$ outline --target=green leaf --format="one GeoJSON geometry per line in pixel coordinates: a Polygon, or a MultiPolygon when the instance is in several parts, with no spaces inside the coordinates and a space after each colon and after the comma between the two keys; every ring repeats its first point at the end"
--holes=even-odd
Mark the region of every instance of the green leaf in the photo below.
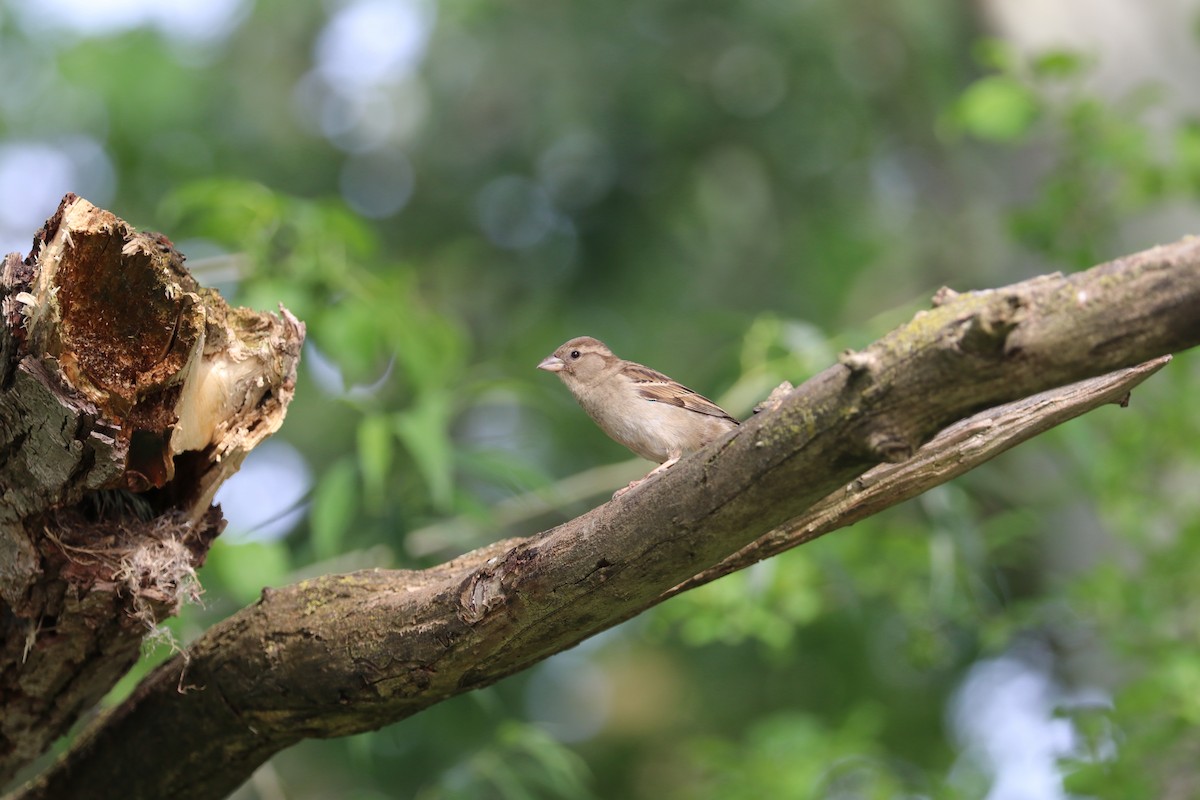
{"type": "Polygon", "coordinates": [[[326,559],[342,552],[346,532],[354,518],[358,503],[357,475],[353,461],[344,457],[334,464],[324,475],[316,487],[309,516],[310,539],[316,559],[326,559]]]}
{"type": "Polygon", "coordinates": [[[412,457],[422,477],[429,489],[433,506],[440,511],[450,510],[453,493],[453,449],[449,435],[450,403],[440,391],[423,395],[415,407],[399,413],[394,418],[395,431],[412,457]]]}
{"type": "Polygon", "coordinates": [[[981,139],[1003,142],[1013,141],[1025,135],[1040,114],[1040,105],[1036,97],[1028,87],[1016,79],[1006,76],[991,76],[975,82],[960,97],[952,116],[964,132],[981,139]]]}
{"type": "Polygon", "coordinates": [[[1101,794],[1107,785],[1111,785],[1113,779],[1110,768],[1104,763],[1093,763],[1073,762],[1064,765],[1063,788],[1074,796],[1096,796],[1101,794]]]}
{"type": "Polygon", "coordinates": [[[278,305],[282,304],[300,319],[311,318],[315,312],[316,307],[309,292],[295,282],[285,279],[264,278],[241,283],[237,287],[237,302],[241,305],[254,309],[278,314],[278,305]]]}
{"type": "Polygon", "coordinates": [[[460,452],[457,456],[456,464],[461,471],[473,477],[487,481],[506,488],[523,491],[547,486],[552,482],[546,472],[537,465],[521,458],[507,450],[471,450],[460,452]]]}
{"type": "Polygon", "coordinates": [[[419,392],[460,385],[466,367],[467,349],[466,337],[458,326],[444,315],[432,313],[422,307],[413,273],[404,272],[394,275],[392,282],[376,290],[381,294],[370,301],[379,307],[376,313],[390,352],[395,354],[404,373],[419,392]],[[404,310],[397,314],[397,308],[404,310]]]}
{"type": "Polygon", "coordinates": [[[1013,46],[1005,40],[996,38],[983,38],[972,45],[972,55],[978,64],[988,70],[1003,72],[1009,72],[1015,69],[1016,57],[1013,46]]]}
{"type": "Polygon", "coordinates": [[[536,778],[559,797],[581,797],[590,796],[587,786],[589,774],[586,762],[578,755],[542,731],[530,725],[508,722],[501,727],[498,735],[499,743],[513,755],[526,757],[533,768],[523,768],[522,773],[532,778],[536,778]]]}
{"type": "Polygon", "coordinates": [[[1193,120],[1181,125],[1176,134],[1175,146],[1181,170],[1193,181],[1200,181],[1200,121],[1193,120]]]}
{"type": "Polygon", "coordinates": [[[1082,54],[1066,50],[1055,50],[1041,54],[1032,61],[1032,68],[1035,75],[1044,78],[1063,78],[1075,76],[1082,72],[1088,65],[1088,61],[1082,54]]]}
{"type": "Polygon", "coordinates": [[[346,372],[346,383],[374,382],[383,373],[387,358],[383,346],[382,333],[373,313],[369,313],[356,303],[345,301],[326,309],[316,320],[316,334],[313,338],[324,354],[331,358],[346,372]]]}
{"type": "Polygon", "coordinates": [[[226,243],[244,245],[247,240],[274,229],[283,215],[284,198],[258,182],[222,179],[191,181],[174,190],[160,203],[159,214],[174,230],[185,230],[190,235],[205,235],[226,243]]]}
{"type": "Polygon", "coordinates": [[[372,510],[381,508],[386,498],[386,487],[394,456],[394,435],[389,417],[380,413],[362,418],[357,433],[357,443],[359,466],[362,473],[366,499],[372,510]]]}
{"type": "Polygon", "coordinates": [[[209,552],[205,568],[206,572],[214,573],[240,603],[248,603],[257,598],[264,587],[284,585],[291,570],[290,556],[285,545],[279,541],[265,542],[257,541],[234,545],[218,540],[209,552]]]}

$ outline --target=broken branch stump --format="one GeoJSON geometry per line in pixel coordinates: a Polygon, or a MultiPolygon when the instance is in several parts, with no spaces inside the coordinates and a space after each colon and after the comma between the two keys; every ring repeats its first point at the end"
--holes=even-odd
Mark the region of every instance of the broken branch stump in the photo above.
{"type": "Polygon", "coordinates": [[[165,237],[138,232],[117,217],[69,194],[35,238],[30,256],[7,255],[0,277],[0,609],[0,785],[41,752],[105,694],[136,660],[142,638],[198,588],[194,574],[225,523],[211,501],[219,485],[238,469],[247,452],[281,426],[292,392],[305,327],[283,308],[279,316],[231,307],[214,291],[200,287],[183,266],[183,257],[165,237]]]}

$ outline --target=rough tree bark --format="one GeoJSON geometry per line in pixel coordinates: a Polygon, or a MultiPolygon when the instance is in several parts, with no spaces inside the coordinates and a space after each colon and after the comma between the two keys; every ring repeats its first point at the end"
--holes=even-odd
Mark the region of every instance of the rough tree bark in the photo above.
{"type": "Polygon", "coordinates": [[[285,311],[280,317],[228,307],[216,293],[200,288],[182,266],[183,259],[164,237],[137,233],[113,215],[69,194],[36,238],[29,257],[7,256],[0,282],[0,540],[0,781],[37,755],[101,697],[136,660],[143,637],[197,587],[195,573],[223,522],[210,500],[221,482],[236,470],[247,452],[279,427],[292,392],[303,327],[285,311]]]}
{"type": "MultiPolygon", "coordinates": [[[[452,695],[491,684],[659,602],[685,583],[768,535],[806,538],[793,521],[835,490],[842,495],[879,478],[854,481],[880,462],[904,463],[941,429],[982,410],[1200,344],[1200,241],[1184,241],[1069,276],[1048,276],[990,292],[938,294],[934,307],[859,353],[845,353],[840,363],[813,378],[724,439],[619,499],[538,536],[497,543],[422,572],[376,570],[321,578],[264,592],[261,600],[208,631],[188,649],[190,660],[175,657],[148,676],[127,701],[91,726],[60,762],[15,797],[223,797],[270,755],[304,737],[329,737],[367,730],[404,718],[452,695]]],[[[1095,402],[1117,395],[1162,365],[1162,361],[1115,375],[1084,392],[1095,402]]],[[[971,464],[972,448],[948,431],[951,449],[971,464]]]]}

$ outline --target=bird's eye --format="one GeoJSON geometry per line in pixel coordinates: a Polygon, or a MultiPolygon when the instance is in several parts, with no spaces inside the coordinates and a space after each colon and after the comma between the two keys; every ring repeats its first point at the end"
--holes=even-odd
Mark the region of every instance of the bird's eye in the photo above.
{"type": "Polygon", "coordinates": [[[580,358],[581,354],[579,350],[575,350],[571,351],[570,356],[573,360],[576,359],[580,358]]]}

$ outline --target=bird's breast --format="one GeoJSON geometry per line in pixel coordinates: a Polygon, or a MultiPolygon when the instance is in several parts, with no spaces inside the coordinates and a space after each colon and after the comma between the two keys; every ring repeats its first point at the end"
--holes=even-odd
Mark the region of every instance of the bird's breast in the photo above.
{"type": "Polygon", "coordinates": [[[671,458],[696,451],[735,426],[727,420],[703,414],[665,403],[639,399],[622,404],[606,402],[602,399],[580,397],[579,402],[586,412],[609,436],[641,457],[660,463],[671,458]]]}

